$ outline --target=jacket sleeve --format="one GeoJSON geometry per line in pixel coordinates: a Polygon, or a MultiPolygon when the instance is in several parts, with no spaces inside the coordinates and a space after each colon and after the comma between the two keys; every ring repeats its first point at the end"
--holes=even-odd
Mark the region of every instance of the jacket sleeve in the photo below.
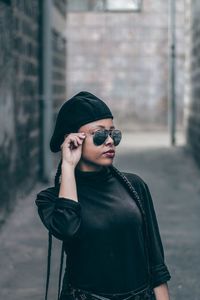
{"type": "Polygon", "coordinates": [[[169,280],[170,280],[171,276],[167,267],[165,263],[165,259],[163,246],[161,238],[158,224],[152,198],[148,187],[146,183],[144,183],[145,188],[143,194],[144,205],[147,221],[149,240],[149,251],[150,267],[152,279],[152,284],[153,288],[162,284],[169,280]]]}
{"type": "Polygon", "coordinates": [[[45,190],[43,190],[37,194],[36,198],[35,203],[38,209],[38,213],[41,220],[44,225],[49,231],[55,237],[60,240],[68,240],[72,238],[76,237],[79,231],[81,220],[81,207],[80,203],[68,198],[58,197],[54,187],[50,187],[45,190]]]}

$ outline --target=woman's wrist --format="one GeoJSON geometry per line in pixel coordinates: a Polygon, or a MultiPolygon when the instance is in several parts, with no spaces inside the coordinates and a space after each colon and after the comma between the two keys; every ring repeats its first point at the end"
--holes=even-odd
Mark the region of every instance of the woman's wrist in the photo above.
{"type": "Polygon", "coordinates": [[[77,192],[76,182],[75,177],[75,168],[74,166],[69,164],[70,163],[62,162],[61,169],[61,181],[59,193],[59,197],[73,199],[71,200],[78,201],[77,192]]]}
{"type": "Polygon", "coordinates": [[[61,170],[65,172],[65,171],[74,172],[75,168],[75,166],[65,161],[63,161],[61,166],[61,170]]]}

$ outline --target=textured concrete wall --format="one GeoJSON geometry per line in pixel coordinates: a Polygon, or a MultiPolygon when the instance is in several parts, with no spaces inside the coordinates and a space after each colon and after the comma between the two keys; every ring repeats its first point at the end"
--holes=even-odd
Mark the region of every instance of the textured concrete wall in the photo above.
{"type": "MultiPolygon", "coordinates": [[[[52,30],[52,34],[53,56],[53,64],[52,66],[53,70],[53,74],[52,78],[53,82],[52,90],[53,96],[53,118],[52,131],[53,131],[58,112],[61,106],[66,99],[66,67],[67,69],[66,62],[66,39],[65,35],[66,27],[66,0],[54,0],[54,27],[52,30]],[[57,15],[56,19],[55,13],[57,9],[57,15]]],[[[56,169],[58,164],[60,160],[60,152],[52,155],[53,161],[53,165],[56,169]]]]}
{"type": "MultiPolygon", "coordinates": [[[[133,130],[144,129],[161,129],[167,127],[168,93],[167,81],[168,77],[168,1],[157,0],[159,1],[147,0],[143,2],[143,7],[141,13],[101,13],[97,12],[75,13],[68,13],[67,24],[67,49],[68,53],[67,60],[67,92],[69,97],[80,90],[90,90],[106,101],[111,107],[121,128],[133,130]]],[[[184,49],[184,32],[183,30],[184,0],[176,0],[177,12],[177,70],[178,74],[177,83],[177,97],[178,107],[177,111],[178,125],[180,127],[182,123],[184,49]]]]}
{"type": "Polygon", "coordinates": [[[52,33],[53,55],[53,95],[54,117],[54,121],[56,117],[58,109],[59,109],[62,104],[66,99],[66,41],[62,35],[61,36],[60,32],[53,28],[52,33]]]}
{"type": "Polygon", "coordinates": [[[1,61],[0,82],[0,125],[1,129],[0,134],[0,174],[1,180],[0,184],[1,196],[0,222],[2,222],[6,212],[13,209],[16,197],[18,192],[25,193],[30,189],[34,182],[38,171],[38,141],[39,137],[38,122],[38,49],[38,30],[39,8],[39,1],[28,2],[22,1],[12,1],[9,5],[0,1],[1,26],[3,26],[3,30],[1,30],[1,56],[5,58],[1,61]]]}
{"type": "Polygon", "coordinates": [[[195,1],[187,0],[186,3],[187,7],[186,22],[186,42],[187,40],[186,49],[186,66],[185,64],[186,72],[185,99],[185,126],[187,141],[190,146],[194,156],[200,167],[200,83],[199,85],[200,79],[200,5],[199,1],[195,1]]]}
{"type": "MultiPolygon", "coordinates": [[[[32,188],[42,172],[42,160],[41,156],[42,150],[42,123],[43,107],[40,105],[43,91],[42,72],[42,35],[41,19],[42,13],[42,2],[38,0],[31,1],[15,0],[9,2],[0,0],[0,128],[0,175],[1,179],[0,184],[1,197],[0,206],[0,224],[5,220],[7,213],[14,208],[15,201],[19,195],[28,193],[32,188]]],[[[52,73],[53,108],[55,112],[66,97],[65,55],[66,51],[66,43],[63,34],[65,30],[65,19],[64,12],[60,13],[60,10],[65,1],[57,0],[52,3],[54,3],[52,31],[52,73]],[[63,33],[61,28],[64,22],[63,33]]]]}

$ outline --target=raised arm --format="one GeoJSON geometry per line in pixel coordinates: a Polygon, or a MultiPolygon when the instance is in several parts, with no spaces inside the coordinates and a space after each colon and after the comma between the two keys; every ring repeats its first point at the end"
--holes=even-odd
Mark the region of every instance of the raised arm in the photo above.
{"type": "Polygon", "coordinates": [[[70,133],[65,139],[61,146],[62,154],[61,179],[61,183],[56,187],[52,187],[42,191],[38,193],[35,202],[38,208],[38,213],[45,227],[49,230],[52,235],[61,240],[68,240],[77,236],[79,231],[81,220],[81,206],[78,200],[77,193],[77,189],[75,177],[75,169],[76,165],[80,159],[82,150],[82,143],[85,136],[80,133],[70,133]]]}
{"type": "Polygon", "coordinates": [[[82,151],[82,146],[83,140],[85,137],[85,135],[81,133],[72,133],[68,135],[67,135],[62,145],[61,146],[62,151],[61,182],[59,194],[59,197],[69,198],[78,201],[76,183],[74,174],[75,168],[81,157],[82,151]]]}
{"type": "Polygon", "coordinates": [[[59,190],[54,187],[51,187],[38,193],[35,202],[38,208],[38,213],[42,222],[52,235],[61,240],[68,240],[75,237],[78,234],[81,221],[81,206],[79,202],[72,199],[58,196],[59,190]]]}

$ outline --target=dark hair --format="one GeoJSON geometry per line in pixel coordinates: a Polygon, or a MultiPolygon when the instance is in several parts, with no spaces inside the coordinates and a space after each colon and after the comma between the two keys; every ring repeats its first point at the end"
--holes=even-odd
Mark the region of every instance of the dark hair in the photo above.
{"type": "Polygon", "coordinates": [[[54,180],[54,183],[55,187],[58,187],[60,178],[61,172],[62,159],[61,159],[58,165],[56,173],[54,180]]]}

